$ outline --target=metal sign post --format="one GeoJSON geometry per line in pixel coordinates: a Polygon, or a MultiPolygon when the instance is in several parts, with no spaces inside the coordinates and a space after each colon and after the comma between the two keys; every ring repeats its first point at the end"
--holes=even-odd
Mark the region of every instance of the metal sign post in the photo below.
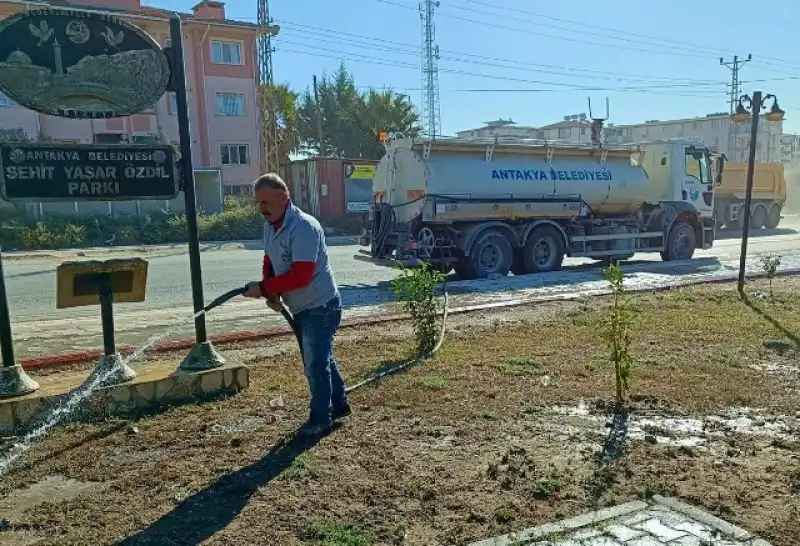
{"type": "Polygon", "coordinates": [[[10,318],[2,260],[2,252],[0,248],[0,349],[2,356],[2,368],[0,368],[0,398],[4,398],[20,396],[34,392],[39,389],[39,385],[27,375],[21,367],[16,364],[14,352],[10,318]]]}
{"type": "Polygon", "coordinates": [[[187,222],[190,268],[194,311],[197,315],[195,319],[196,344],[180,365],[182,369],[193,370],[214,368],[222,365],[225,361],[208,340],[204,312],[204,298],[202,280],[194,175],[192,156],[190,122],[189,117],[182,37],[182,26],[179,14],[173,14],[170,21],[172,79],[169,88],[176,94],[177,112],[181,156],[180,161],[187,222]]]}

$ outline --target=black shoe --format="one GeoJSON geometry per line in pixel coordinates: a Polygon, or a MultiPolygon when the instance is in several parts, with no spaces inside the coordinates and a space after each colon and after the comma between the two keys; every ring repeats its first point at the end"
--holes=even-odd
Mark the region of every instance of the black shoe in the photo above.
{"type": "Polygon", "coordinates": [[[329,434],[333,431],[333,424],[315,423],[308,421],[297,431],[297,436],[308,438],[325,436],[329,434]]]}
{"type": "Polygon", "coordinates": [[[336,408],[332,409],[332,420],[339,420],[349,416],[353,413],[350,405],[346,402],[343,406],[336,408]]]}

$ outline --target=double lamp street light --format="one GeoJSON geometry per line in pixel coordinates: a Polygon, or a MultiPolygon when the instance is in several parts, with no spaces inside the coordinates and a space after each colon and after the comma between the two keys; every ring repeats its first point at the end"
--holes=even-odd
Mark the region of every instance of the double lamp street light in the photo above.
{"type": "Polygon", "coordinates": [[[756,143],[759,119],[765,102],[771,99],[773,101],[769,112],[765,115],[766,121],[775,123],[783,120],[785,112],[778,105],[777,96],[770,94],[762,95],[762,91],[755,91],[752,96],[746,95],[741,96],[734,112],[731,116],[732,121],[737,124],[743,124],[751,121],[748,164],[746,183],[746,194],[742,222],[742,238],[738,284],[738,293],[744,298],[745,270],[747,249],[749,234],[754,173],[754,168],[756,156],[756,143]]]}

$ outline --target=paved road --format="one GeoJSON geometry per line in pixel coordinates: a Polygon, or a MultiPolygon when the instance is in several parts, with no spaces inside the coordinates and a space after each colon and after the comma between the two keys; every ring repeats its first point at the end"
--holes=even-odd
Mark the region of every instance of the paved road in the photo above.
{"type": "MultiPolygon", "coordinates": [[[[94,349],[101,345],[99,308],[91,307],[55,310],[55,269],[60,260],[43,258],[35,260],[15,260],[6,263],[6,280],[19,356],[83,349],[94,349]]],[[[191,314],[191,291],[187,253],[160,254],[152,252],[140,254],[150,262],[147,297],[145,303],[118,305],[116,312],[120,343],[140,343],[150,335],[191,314]]],[[[394,276],[391,269],[353,258],[360,246],[339,246],[330,248],[332,264],[341,287],[347,316],[370,314],[381,310],[393,300],[385,284],[394,276]]],[[[206,301],[259,276],[262,251],[256,247],[206,251],[202,253],[204,285],[206,301]]],[[[545,286],[567,292],[571,285],[597,279],[596,262],[582,259],[566,260],[564,271],[555,274],[524,276],[507,286],[489,283],[483,289],[466,282],[451,285],[453,293],[474,294],[495,291],[516,291],[545,286]]],[[[280,322],[280,318],[265,312],[262,302],[237,301],[222,307],[208,317],[210,332],[260,328],[280,322]]],[[[750,253],[800,254],[800,222],[793,222],[773,231],[763,231],[751,238],[750,253]]],[[[719,269],[721,263],[738,259],[740,239],[724,234],[712,250],[697,253],[694,261],[680,267],[680,275],[719,269]]],[[[636,255],[627,270],[671,275],[675,265],[663,263],[657,254],[636,255]]],[[[191,325],[172,333],[177,337],[191,335],[191,325]]]]}
{"type": "MultiPolygon", "coordinates": [[[[47,319],[97,315],[98,310],[92,307],[56,310],[56,283],[55,270],[59,261],[46,259],[33,262],[24,261],[10,261],[5,264],[7,290],[9,294],[12,319],[15,323],[47,319]]],[[[123,309],[131,311],[171,309],[191,304],[191,286],[188,255],[184,253],[163,255],[139,254],[149,261],[148,286],[145,303],[137,304],[126,304],[123,309]]],[[[262,252],[259,248],[202,252],[203,280],[206,301],[260,276],[262,252]]],[[[366,287],[375,287],[390,280],[394,274],[391,269],[353,258],[361,246],[339,246],[330,248],[332,265],[343,292],[366,287]]],[[[751,252],[800,250],[800,224],[769,232],[765,231],[751,239],[751,252]]],[[[739,256],[740,239],[736,238],[721,239],[710,251],[698,252],[696,256],[733,259],[739,256]]],[[[584,259],[567,259],[565,270],[580,269],[597,263],[584,259]]],[[[657,254],[643,254],[635,256],[636,261],[661,261],[657,254]]]]}

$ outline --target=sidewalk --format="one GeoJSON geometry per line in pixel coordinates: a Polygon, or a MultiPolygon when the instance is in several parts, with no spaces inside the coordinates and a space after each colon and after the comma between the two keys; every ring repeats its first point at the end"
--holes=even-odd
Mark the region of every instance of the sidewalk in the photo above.
{"type": "MultiPolygon", "coordinates": [[[[147,245],[137,245],[41,250],[4,251],[2,256],[4,260],[9,261],[44,259],[62,259],[72,257],[95,257],[100,258],[112,254],[144,254],[159,253],[163,255],[179,254],[188,252],[188,242],[147,245]]],[[[201,252],[249,249],[255,250],[262,248],[262,242],[259,238],[252,240],[226,241],[205,241],[200,243],[201,252]]],[[[357,244],[358,236],[333,236],[325,238],[328,246],[340,246],[357,244]]]]}

